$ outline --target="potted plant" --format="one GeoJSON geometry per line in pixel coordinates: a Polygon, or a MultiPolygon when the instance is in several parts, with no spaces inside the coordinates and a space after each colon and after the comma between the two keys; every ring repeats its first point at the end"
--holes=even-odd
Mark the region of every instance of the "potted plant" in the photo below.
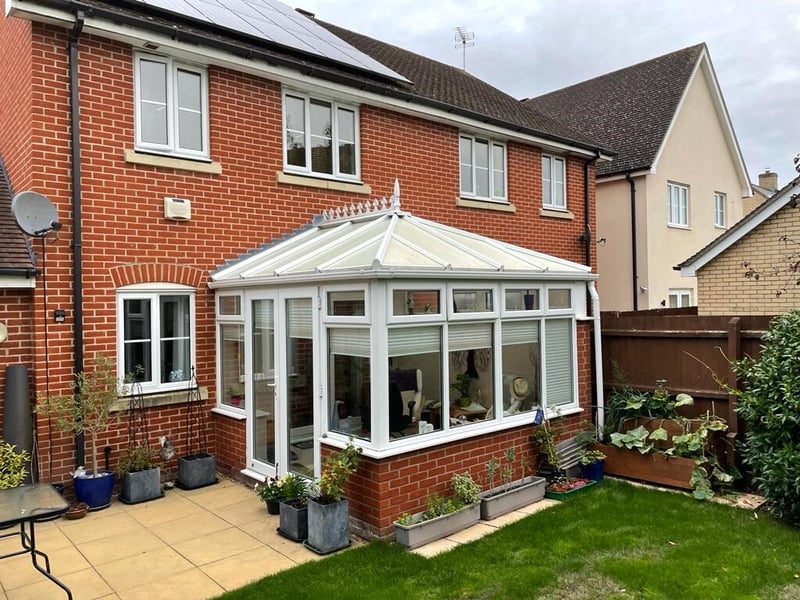
{"type": "Polygon", "coordinates": [[[254,491],[263,502],[265,502],[268,514],[274,515],[278,515],[280,510],[280,502],[289,498],[288,494],[297,495],[296,486],[293,481],[295,476],[290,473],[279,478],[273,477],[269,477],[262,483],[256,483],[254,487],[254,491]]]}
{"type": "MultiPolygon", "coordinates": [[[[194,365],[192,367],[188,383],[186,409],[186,437],[188,453],[178,457],[178,474],[176,485],[182,489],[189,490],[207,486],[217,483],[216,472],[216,457],[205,450],[208,446],[206,433],[205,412],[198,382],[196,378],[194,365]]],[[[176,379],[184,377],[181,371],[175,375],[176,379]]]]}
{"type": "Polygon", "coordinates": [[[595,481],[602,481],[604,474],[604,469],[606,454],[600,450],[595,448],[593,449],[586,449],[581,453],[579,465],[582,477],[595,481]]]}
{"type": "Polygon", "coordinates": [[[132,504],[143,502],[163,497],[160,468],[156,463],[154,450],[148,446],[136,445],[123,449],[118,462],[118,472],[121,480],[120,493],[120,500],[125,503],[132,504]]]}
{"type": "Polygon", "coordinates": [[[405,513],[394,523],[396,541],[406,547],[415,548],[446,536],[476,524],[480,519],[480,501],[481,489],[468,472],[461,474],[455,474],[451,481],[452,496],[446,498],[436,493],[426,499],[426,511],[413,515],[405,513]]]}
{"type": "Polygon", "coordinates": [[[111,411],[112,406],[119,396],[127,393],[126,388],[120,386],[115,376],[111,360],[99,352],[94,357],[94,369],[77,373],[73,385],[74,394],[55,396],[40,395],[36,411],[53,417],[55,427],[63,433],[88,434],[92,470],[86,471],[81,465],[73,474],[75,493],[78,501],[87,503],[91,511],[109,506],[115,480],[114,471],[99,470],[97,449],[99,434],[106,432],[115,418],[111,411]]]}
{"type": "Polygon", "coordinates": [[[297,542],[302,542],[307,538],[308,524],[308,510],[307,506],[308,490],[308,481],[302,476],[292,473],[288,473],[281,478],[284,498],[279,501],[279,522],[278,533],[287,538],[297,542]]]}
{"type": "Polygon", "coordinates": [[[486,465],[490,489],[481,495],[480,514],[482,520],[492,520],[502,515],[541,500],[544,496],[545,478],[525,475],[530,467],[530,462],[524,454],[518,454],[514,447],[510,447],[499,461],[494,458],[490,459],[486,465]],[[518,456],[522,478],[514,479],[518,456]],[[500,476],[500,484],[495,486],[498,472],[500,476]]]}
{"type": "Polygon", "coordinates": [[[16,487],[23,483],[27,474],[26,464],[28,464],[29,458],[29,453],[25,450],[17,451],[15,445],[5,442],[0,442],[0,489],[6,489],[16,487]]]}
{"type": "Polygon", "coordinates": [[[465,407],[469,406],[472,401],[470,395],[470,390],[472,383],[472,379],[469,374],[465,372],[456,376],[456,381],[450,384],[451,389],[457,392],[460,406],[465,407]]]}
{"type": "Polygon", "coordinates": [[[344,449],[327,457],[323,464],[320,477],[316,484],[317,493],[309,498],[308,511],[308,537],[306,546],[320,554],[328,554],[349,545],[349,506],[344,494],[344,486],[357,467],[361,449],[353,444],[351,438],[344,449]]]}

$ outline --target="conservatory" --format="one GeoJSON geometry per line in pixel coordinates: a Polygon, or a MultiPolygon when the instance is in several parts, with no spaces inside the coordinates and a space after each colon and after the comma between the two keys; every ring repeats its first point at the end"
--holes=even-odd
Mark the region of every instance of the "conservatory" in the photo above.
{"type": "Polygon", "coordinates": [[[597,316],[596,276],[585,266],[423,219],[401,209],[397,185],[393,198],[323,213],[315,222],[274,243],[228,263],[211,274],[210,286],[215,290],[217,342],[217,407],[215,411],[246,422],[246,474],[260,479],[286,471],[318,476],[322,444],[342,447],[352,435],[367,457],[378,461],[532,423],[538,407],[563,416],[578,412],[578,351],[582,321],[589,320],[586,296],[592,297],[597,316]]]}

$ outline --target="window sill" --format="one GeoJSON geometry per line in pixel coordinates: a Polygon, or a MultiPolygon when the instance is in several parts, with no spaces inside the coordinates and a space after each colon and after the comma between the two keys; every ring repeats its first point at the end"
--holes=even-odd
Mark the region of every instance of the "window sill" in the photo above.
{"type": "MultiPolygon", "coordinates": [[[[178,390],[175,391],[146,394],[143,396],[144,404],[144,408],[149,408],[186,404],[187,400],[187,390],[178,390]]],[[[118,412],[129,410],[130,400],[129,396],[116,400],[111,407],[110,412],[118,412]]],[[[204,402],[209,398],[208,388],[202,386],[199,388],[200,396],[200,401],[204,402]]]]}
{"type": "Polygon", "coordinates": [[[125,162],[150,166],[192,171],[218,175],[222,173],[222,168],[220,162],[206,162],[199,159],[197,160],[181,158],[175,158],[163,155],[149,154],[129,149],[124,149],[124,156],[125,162]]]}
{"type": "Polygon", "coordinates": [[[688,225],[674,224],[669,223],[668,222],[667,227],[671,229],[685,230],[689,230],[691,229],[688,225]]]}
{"type": "Polygon", "coordinates": [[[574,220],[574,214],[566,210],[557,210],[553,209],[541,208],[538,214],[543,217],[554,218],[568,220],[574,220]]]}
{"type": "Polygon", "coordinates": [[[484,200],[479,200],[457,197],[455,204],[460,207],[473,208],[487,210],[492,210],[501,212],[516,213],[516,208],[513,204],[484,200]]]}
{"type": "Polygon", "coordinates": [[[229,408],[223,405],[219,405],[211,409],[212,413],[228,417],[237,420],[246,420],[247,417],[245,412],[242,410],[238,410],[229,408]]]}
{"type": "Polygon", "coordinates": [[[278,170],[276,173],[276,180],[278,184],[298,185],[340,192],[347,192],[367,195],[371,195],[371,186],[363,183],[334,180],[303,175],[288,174],[278,170]]]}

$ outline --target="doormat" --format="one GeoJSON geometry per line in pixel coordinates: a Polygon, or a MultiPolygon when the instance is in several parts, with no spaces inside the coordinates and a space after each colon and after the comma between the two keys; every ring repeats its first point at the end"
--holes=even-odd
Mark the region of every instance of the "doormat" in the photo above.
{"type": "Polygon", "coordinates": [[[314,444],[312,440],[304,440],[293,443],[292,446],[302,450],[312,449],[314,444]]]}

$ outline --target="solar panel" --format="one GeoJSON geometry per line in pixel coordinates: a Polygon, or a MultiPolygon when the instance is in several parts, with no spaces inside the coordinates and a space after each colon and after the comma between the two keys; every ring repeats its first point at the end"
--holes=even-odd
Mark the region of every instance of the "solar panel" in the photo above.
{"type": "Polygon", "coordinates": [[[137,0],[141,3],[178,15],[211,24],[217,27],[313,55],[319,56],[358,69],[402,81],[408,80],[334,35],[326,29],[277,0],[137,0]]]}

